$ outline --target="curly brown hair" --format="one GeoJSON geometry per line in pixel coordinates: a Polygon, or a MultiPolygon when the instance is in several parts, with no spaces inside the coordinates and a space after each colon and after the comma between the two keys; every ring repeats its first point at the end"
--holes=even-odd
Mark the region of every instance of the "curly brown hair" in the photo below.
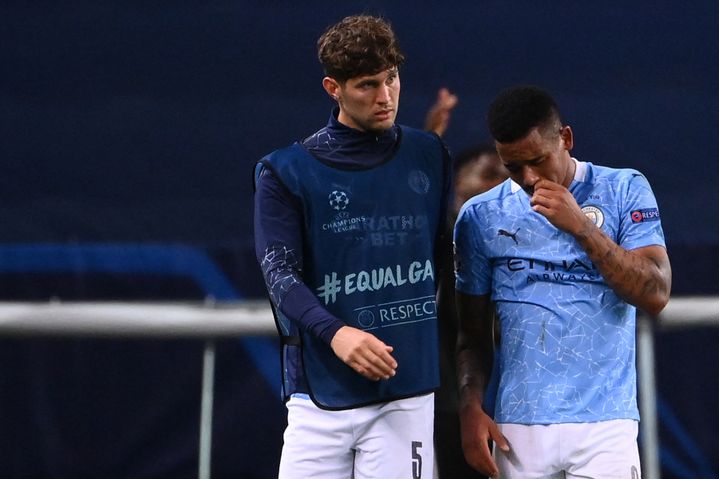
{"type": "Polygon", "coordinates": [[[317,42],[318,58],[324,69],[326,75],[341,83],[358,76],[373,75],[391,68],[400,66],[404,61],[404,56],[399,47],[397,40],[389,22],[377,17],[366,15],[354,15],[345,18],[336,24],[329,27],[317,42]]]}

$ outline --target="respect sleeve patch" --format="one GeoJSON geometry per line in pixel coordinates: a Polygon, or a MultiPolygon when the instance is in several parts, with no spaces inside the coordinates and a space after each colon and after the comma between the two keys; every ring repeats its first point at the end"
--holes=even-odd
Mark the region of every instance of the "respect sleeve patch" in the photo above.
{"type": "Polygon", "coordinates": [[[633,210],[630,215],[632,222],[637,223],[649,221],[660,221],[660,216],[658,208],[649,208],[645,209],[633,210]]]}

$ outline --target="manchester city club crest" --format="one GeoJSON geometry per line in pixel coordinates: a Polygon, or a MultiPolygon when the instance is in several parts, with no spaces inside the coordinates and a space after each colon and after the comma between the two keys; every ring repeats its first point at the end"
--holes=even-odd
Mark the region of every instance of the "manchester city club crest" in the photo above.
{"type": "Polygon", "coordinates": [[[596,226],[601,228],[604,223],[604,214],[602,210],[598,207],[594,206],[585,206],[581,208],[582,211],[596,226]]]}
{"type": "Polygon", "coordinates": [[[418,170],[413,170],[409,172],[408,183],[411,189],[417,193],[423,195],[428,193],[430,186],[430,180],[428,176],[424,171],[418,170]]]}

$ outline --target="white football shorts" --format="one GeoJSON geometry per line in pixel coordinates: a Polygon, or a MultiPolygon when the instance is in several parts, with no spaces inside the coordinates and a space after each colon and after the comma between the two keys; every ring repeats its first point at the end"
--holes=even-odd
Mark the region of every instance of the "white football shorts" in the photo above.
{"type": "Polygon", "coordinates": [[[425,395],[342,411],[329,411],[318,408],[306,395],[293,395],[287,403],[288,415],[288,425],[284,434],[284,441],[278,479],[312,478],[317,479],[433,479],[434,456],[433,437],[434,393],[425,395]]]}
{"type": "Polygon", "coordinates": [[[509,442],[510,450],[507,454],[495,447],[494,454],[502,479],[641,479],[641,472],[637,442],[638,424],[636,420],[622,419],[588,423],[569,423],[546,425],[498,424],[499,429],[509,442]]]}

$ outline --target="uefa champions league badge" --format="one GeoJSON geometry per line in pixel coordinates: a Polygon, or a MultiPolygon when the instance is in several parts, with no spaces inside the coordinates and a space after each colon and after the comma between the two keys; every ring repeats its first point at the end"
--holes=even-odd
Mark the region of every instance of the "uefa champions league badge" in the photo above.
{"type": "Polygon", "coordinates": [[[601,228],[604,223],[604,214],[601,209],[595,206],[585,206],[580,209],[597,227],[601,228]]]}
{"type": "Polygon", "coordinates": [[[348,196],[344,191],[340,190],[334,190],[328,195],[329,204],[334,210],[341,211],[347,208],[349,204],[349,200],[348,196]]]}

